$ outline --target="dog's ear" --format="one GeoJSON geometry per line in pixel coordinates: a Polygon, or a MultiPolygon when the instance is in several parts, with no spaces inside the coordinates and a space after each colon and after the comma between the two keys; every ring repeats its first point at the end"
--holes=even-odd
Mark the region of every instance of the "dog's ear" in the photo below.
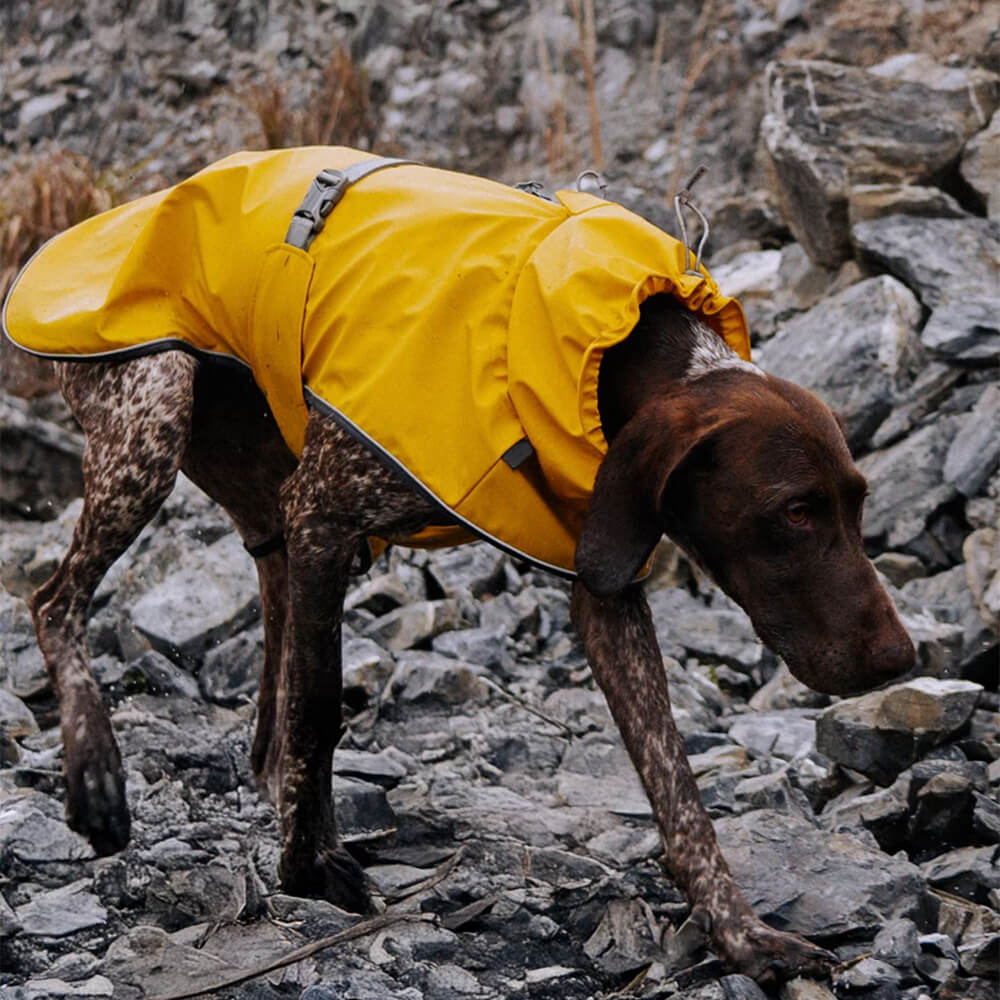
{"type": "Polygon", "coordinates": [[[575,565],[580,580],[594,596],[604,597],[620,592],[634,580],[663,533],[660,505],[670,476],[704,434],[690,406],[672,400],[650,408],[630,420],[613,440],[596,476],[592,497],[576,548],[575,565]]]}

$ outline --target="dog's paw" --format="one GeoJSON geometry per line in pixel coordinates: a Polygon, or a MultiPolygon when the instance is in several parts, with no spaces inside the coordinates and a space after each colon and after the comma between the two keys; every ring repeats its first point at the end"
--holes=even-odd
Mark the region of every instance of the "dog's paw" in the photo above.
{"type": "Polygon", "coordinates": [[[286,892],[295,895],[324,899],[346,911],[367,915],[375,914],[376,910],[367,886],[367,880],[363,869],[342,845],[320,849],[313,864],[292,871],[283,865],[280,873],[282,886],[286,892]]]}
{"type": "Polygon", "coordinates": [[[108,720],[103,711],[87,717],[84,726],[77,725],[71,733],[64,730],[66,792],[65,805],[67,823],[71,828],[87,838],[99,856],[111,855],[124,848],[130,837],[130,822],[121,757],[108,720]]]}
{"type": "Polygon", "coordinates": [[[776,930],[754,917],[743,920],[733,928],[718,927],[713,935],[715,947],[734,969],[765,985],[783,981],[800,975],[826,977],[838,960],[837,956],[799,936],[776,930]]]}

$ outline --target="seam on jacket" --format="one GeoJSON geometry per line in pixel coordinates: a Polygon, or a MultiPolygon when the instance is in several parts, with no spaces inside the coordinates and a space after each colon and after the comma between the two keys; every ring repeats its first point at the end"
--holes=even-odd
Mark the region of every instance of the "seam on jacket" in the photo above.
{"type": "Polygon", "coordinates": [[[578,577],[575,572],[539,559],[524,552],[492,535],[465,518],[445,503],[425,484],[394,456],[383,448],[362,429],[331,404],[304,385],[304,392],[307,404],[335,421],[338,425],[366,447],[386,466],[401,476],[427,499],[472,534],[509,554],[545,571],[570,580],[574,580],[578,577]]]}

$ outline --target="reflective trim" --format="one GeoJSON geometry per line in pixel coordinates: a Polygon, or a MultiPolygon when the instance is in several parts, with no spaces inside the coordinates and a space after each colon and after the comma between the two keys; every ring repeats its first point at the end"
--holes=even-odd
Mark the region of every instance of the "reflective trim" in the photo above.
{"type": "Polygon", "coordinates": [[[528,554],[495,537],[461,515],[438,498],[435,493],[397,459],[348,418],[329,403],[314,393],[308,386],[303,386],[307,405],[336,421],[338,425],[366,447],[381,461],[405,480],[443,512],[474,535],[512,556],[525,561],[538,568],[568,580],[576,580],[576,572],[546,562],[528,554]]]}

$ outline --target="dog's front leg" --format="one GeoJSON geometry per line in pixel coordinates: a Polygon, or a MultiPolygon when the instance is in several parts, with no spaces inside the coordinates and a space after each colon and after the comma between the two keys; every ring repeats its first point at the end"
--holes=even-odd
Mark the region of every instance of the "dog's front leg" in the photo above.
{"type": "Polygon", "coordinates": [[[282,840],[279,873],[283,887],[291,894],[323,898],[353,912],[371,912],[363,871],[338,841],[332,797],[332,755],[342,732],[341,619],[350,563],[355,544],[345,526],[319,503],[308,454],[282,491],[288,563],[288,606],[274,708],[274,726],[266,781],[280,815],[282,840]]]}
{"type": "Polygon", "coordinates": [[[835,957],[799,937],[774,930],[755,917],[733,879],[716,840],[712,823],[704,808],[677,729],[672,716],[666,676],[649,609],[640,585],[633,585],[614,597],[597,598],[576,582],[572,600],[572,618],[583,639],[596,682],[602,689],[651,804],[664,843],[666,867],[693,907],[709,917],[714,947],[735,969],[761,980],[802,972],[823,972],[835,957]]]}

